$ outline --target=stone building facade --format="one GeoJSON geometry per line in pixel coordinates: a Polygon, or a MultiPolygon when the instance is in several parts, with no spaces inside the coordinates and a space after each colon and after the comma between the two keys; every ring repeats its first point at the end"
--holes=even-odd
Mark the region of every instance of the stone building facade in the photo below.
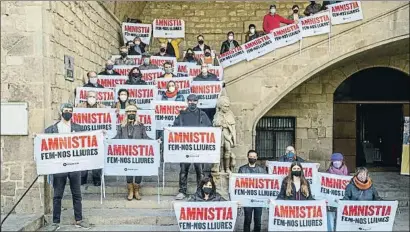
{"type": "MultiPolygon", "coordinates": [[[[256,23],[258,30],[262,30],[262,19],[272,2],[224,2],[214,1],[205,3],[152,1],[138,2],[53,2],[1,1],[1,100],[29,103],[29,136],[1,136],[1,213],[7,213],[37,175],[33,158],[33,136],[58,119],[58,104],[74,99],[73,89],[82,84],[87,71],[102,69],[107,58],[118,52],[118,47],[122,45],[120,22],[128,17],[141,19],[145,23],[150,23],[155,17],[180,18],[186,21],[186,38],[180,49],[195,46],[197,34],[203,34],[207,43],[218,52],[227,32],[234,31],[238,42],[243,43],[249,23],[256,23]],[[64,81],[64,55],[74,56],[75,82],[64,81]]],[[[243,62],[224,70],[227,89],[237,121],[238,146],[234,149],[240,164],[245,162],[246,151],[255,145],[255,127],[259,119],[265,115],[282,115],[297,117],[296,146],[303,157],[319,162],[324,166],[333,147],[333,92],[342,81],[352,74],[366,67],[380,66],[393,67],[409,74],[409,57],[408,50],[409,28],[409,2],[362,2],[365,20],[333,27],[330,53],[327,35],[305,39],[300,53],[298,44],[286,47],[251,62],[243,62]]],[[[50,189],[42,176],[16,209],[17,213],[50,211],[50,189]]],[[[279,14],[287,16],[293,4],[297,4],[303,9],[307,2],[276,2],[279,14]]],[[[152,51],[158,47],[158,43],[153,42],[152,51]]]]}

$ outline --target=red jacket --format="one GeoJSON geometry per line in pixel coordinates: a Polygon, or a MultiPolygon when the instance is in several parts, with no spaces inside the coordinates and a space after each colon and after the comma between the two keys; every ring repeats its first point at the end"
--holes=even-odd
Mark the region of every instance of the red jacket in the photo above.
{"type": "Polygon", "coordinates": [[[289,24],[295,23],[293,22],[295,21],[286,19],[281,16],[277,14],[274,14],[273,17],[270,13],[266,15],[265,14],[263,21],[263,29],[265,33],[270,33],[272,30],[280,27],[280,23],[289,24]]]}

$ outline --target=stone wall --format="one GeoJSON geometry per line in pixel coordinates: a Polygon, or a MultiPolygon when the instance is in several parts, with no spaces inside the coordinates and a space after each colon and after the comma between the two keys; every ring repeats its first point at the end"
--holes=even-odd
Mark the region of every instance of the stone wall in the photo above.
{"type": "Polygon", "coordinates": [[[102,4],[110,11],[122,22],[126,20],[128,18],[132,18],[136,19],[140,18],[141,14],[144,9],[147,2],[145,1],[101,1],[102,4]]]}

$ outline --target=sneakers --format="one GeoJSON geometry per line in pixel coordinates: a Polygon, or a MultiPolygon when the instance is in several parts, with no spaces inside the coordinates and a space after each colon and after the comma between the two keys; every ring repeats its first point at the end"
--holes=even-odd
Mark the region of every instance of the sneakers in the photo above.
{"type": "Polygon", "coordinates": [[[182,200],[186,197],[184,193],[178,193],[175,199],[178,200],[182,200]]]}
{"type": "Polygon", "coordinates": [[[82,221],[80,221],[76,223],[75,226],[75,227],[80,228],[86,229],[90,229],[90,224],[86,223],[88,222],[82,221]]]}
{"type": "Polygon", "coordinates": [[[60,229],[60,224],[58,223],[54,223],[47,225],[44,229],[44,231],[56,231],[60,229]]]}

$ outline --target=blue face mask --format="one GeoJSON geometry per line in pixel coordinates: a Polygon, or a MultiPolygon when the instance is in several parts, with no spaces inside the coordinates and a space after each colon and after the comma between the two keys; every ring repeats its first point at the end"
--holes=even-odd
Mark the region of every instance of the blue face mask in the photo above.
{"type": "Polygon", "coordinates": [[[290,153],[287,153],[287,157],[290,158],[292,158],[296,155],[292,152],[288,152],[290,153]]]}

